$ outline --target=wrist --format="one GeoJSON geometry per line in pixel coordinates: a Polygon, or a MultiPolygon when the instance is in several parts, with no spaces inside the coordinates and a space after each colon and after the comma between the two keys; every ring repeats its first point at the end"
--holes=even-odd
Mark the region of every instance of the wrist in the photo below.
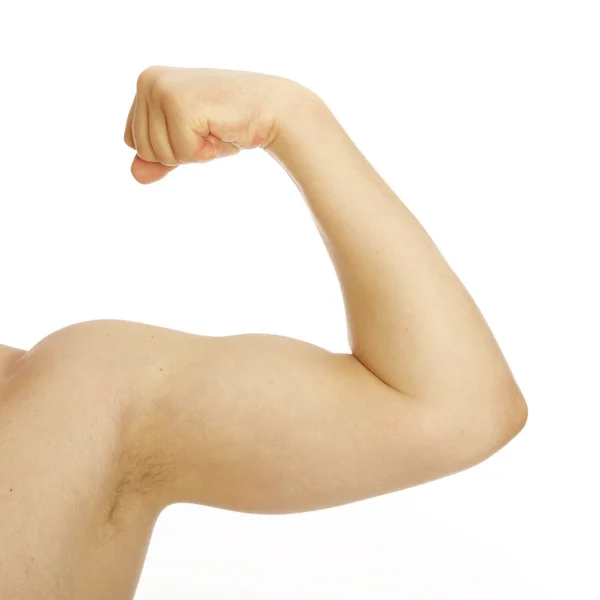
{"type": "Polygon", "coordinates": [[[298,83],[291,80],[284,79],[278,90],[276,105],[273,133],[268,143],[264,146],[264,150],[282,162],[288,152],[305,137],[309,125],[331,113],[323,100],[314,92],[298,83]]]}

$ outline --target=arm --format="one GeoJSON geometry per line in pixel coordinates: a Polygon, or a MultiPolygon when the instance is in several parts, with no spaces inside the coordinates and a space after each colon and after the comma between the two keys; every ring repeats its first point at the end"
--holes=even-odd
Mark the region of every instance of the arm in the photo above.
{"type": "Polygon", "coordinates": [[[417,220],[371,167],[324,104],[316,95],[298,85],[289,87],[275,126],[270,128],[263,148],[287,170],[306,200],[336,268],[344,296],[352,354],[331,353],[307,343],[278,336],[248,334],[216,338],[112,321],[113,335],[102,342],[113,345],[105,351],[112,357],[119,355],[124,366],[144,355],[144,377],[136,377],[137,395],[145,398],[148,417],[131,427],[137,453],[132,463],[146,466],[160,456],[160,485],[154,486],[163,503],[193,502],[252,512],[296,512],[347,503],[420,484],[472,466],[498,450],[520,431],[526,420],[527,406],[491,333],[474,302],[417,220]]]}
{"type": "Polygon", "coordinates": [[[422,226],[366,160],[324,103],[313,96],[308,96],[301,117],[292,116],[283,123],[276,139],[267,150],[287,170],[306,200],[338,274],[345,302],[350,345],[354,356],[381,380],[403,394],[423,402],[451,404],[453,411],[464,411],[484,417],[497,409],[515,409],[519,414],[525,407],[509,368],[491,332],[474,302],[422,226]]]}

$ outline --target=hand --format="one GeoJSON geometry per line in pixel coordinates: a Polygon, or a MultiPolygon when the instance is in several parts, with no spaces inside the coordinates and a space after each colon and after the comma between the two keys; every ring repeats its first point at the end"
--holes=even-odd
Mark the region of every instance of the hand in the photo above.
{"type": "Polygon", "coordinates": [[[264,74],[242,71],[194,68],[179,68],[152,66],[142,72],[137,81],[137,92],[128,115],[124,139],[126,144],[137,151],[131,167],[132,174],[138,182],[145,184],[157,181],[181,164],[207,162],[216,158],[235,155],[242,149],[267,148],[276,137],[281,111],[290,104],[289,100],[300,90],[309,91],[290,79],[264,74]]]}

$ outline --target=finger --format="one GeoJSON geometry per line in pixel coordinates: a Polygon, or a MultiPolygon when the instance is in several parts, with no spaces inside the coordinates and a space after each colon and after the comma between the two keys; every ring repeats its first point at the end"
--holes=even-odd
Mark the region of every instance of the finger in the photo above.
{"type": "Polygon", "coordinates": [[[196,159],[192,162],[199,163],[204,163],[209,162],[218,158],[222,158],[234,155],[239,153],[240,148],[229,142],[225,142],[219,138],[210,133],[205,136],[200,136],[196,133],[195,140],[195,153],[196,159]]]}
{"type": "Polygon", "coordinates": [[[136,150],[139,157],[148,162],[158,162],[150,143],[148,127],[149,118],[148,113],[149,110],[146,101],[142,98],[138,97],[135,104],[133,120],[133,136],[136,150]]]}
{"type": "Polygon", "coordinates": [[[241,148],[230,142],[224,142],[220,140],[219,147],[217,156],[214,158],[222,158],[236,155],[240,153],[241,148]]]}
{"type": "Polygon", "coordinates": [[[149,138],[153,151],[159,162],[166,166],[178,166],[179,162],[174,154],[169,137],[168,126],[163,111],[149,104],[149,138]]]}
{"type": "Polygon", "coordinates": [[[173,166],[165,166],[158,162],[149,162],[145,161],[136,154],[131,166],[131,172],[134,178],[140,183],[147,184],[155,182],[165,177],[169,173],[177,167],[173,166]]]}
{"type": "Polygon", "coordinates": [[[212,137],[206,121],[201,121],[192,126],[181,118],[181,114],[165,111],[169,133],[169,137],[175,156],[180,164],[205,162],[214,158],[218,151],[216,144],[212,143],[208,138],[212,137]]]}
{"type": "Polygon", "coordinates": [[[133,123],[133,118],[135,107],[136,101],[136,97],[134,97],[127,119],[124,136],[124,140],[127,146],[135,150],[135,143],[134,143],[132,127],[133,123]]]}

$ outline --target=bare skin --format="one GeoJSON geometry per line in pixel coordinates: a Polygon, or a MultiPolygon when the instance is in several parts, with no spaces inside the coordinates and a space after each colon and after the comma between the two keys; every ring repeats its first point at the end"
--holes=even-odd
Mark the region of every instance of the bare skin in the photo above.
{"type": "Polygon", "coordinates": [[[351,354],[332,353],[302,341],[270,335],[201,336],[140,323],[111,320],[82,322],[52,333],[29,351],[0,346],[0,596],[17,600],[132,599],[154,524],[162,509],[176,502],[188,502],[253,513],[292,513],[336,506],[418,485],[474,466],[502,448],[525,426],[528,407],[494,338],[474,302],[420,224],[364,158],[319,96],[286,78],[235,71],[150,67],[141,75],[126,127],[125,142],[137,151],[131,173],[141,184],[156,181],[181,165],[237,154],[241,149],[260,148],[282,165],[293,179],[311,211],[334,264],[344,296],[351,354]]]}

